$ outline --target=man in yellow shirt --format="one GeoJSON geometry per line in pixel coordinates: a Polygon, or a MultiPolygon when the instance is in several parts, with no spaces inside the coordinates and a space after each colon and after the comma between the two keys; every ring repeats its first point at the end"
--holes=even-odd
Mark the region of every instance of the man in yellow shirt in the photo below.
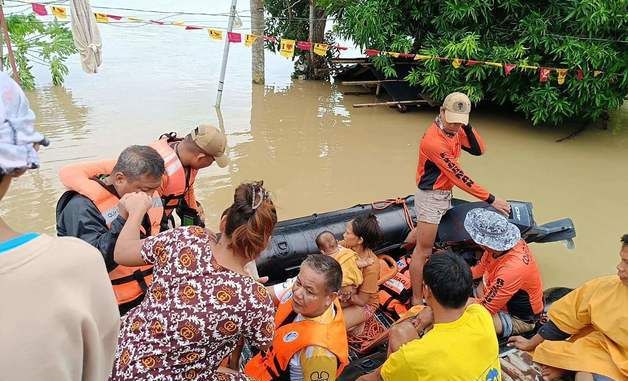
{"type": "Polygon", "coordinates": [[[467,381],[471,380],[494,381],[501,381],[501,371],[498,358],[499,352],[498,344],[490,313],[479,304],[466,305],[472,290],[472,276],[468,264],[455,253],[445,253],[440,255],[431,256],[423,270],[423,293],[428,305],[419,313],[414,321],[406,321],[395,325],[391,330],[389,341],[389,356],[385,363],[374,372],[361,377],[358,381],[429,380],[467,381]],[[420,333],[431,327],[432,327],[420,337],[420,333]]]}
{"type": "Polygon", "coordinates": [[[552,380],[560,378],[568,373],[575,373],[576,381],[591,381],[628,380],[628,233],[621,238],[620,262],[617,266],[617,275],[605,276],[591,280],[554,303],[549,310],[549,320],[541,327],[536,335],[530,339],[519,336],[511,338],[509,344],[525,351],[534,351],[534,361],[543,365],[544,380],[552,380]]]}

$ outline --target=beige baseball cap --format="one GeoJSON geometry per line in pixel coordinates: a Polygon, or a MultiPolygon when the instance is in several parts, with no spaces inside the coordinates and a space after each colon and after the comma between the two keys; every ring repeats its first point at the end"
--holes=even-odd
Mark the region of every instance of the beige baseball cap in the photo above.
{"type": "Polygon", "coordinates": [[[444,99],[442,107],[445,109],[445,121],[448,123],[462,123],[467,125],[469,121],[469,114],[471,110],[471,102],[466,94],[459,92],[452,92],[444,99]]]}
{"type": "Polygon", "coordinates": [[[227,166],[229,162],[229,157],[225,154],[227,143],[226,135],[211,125],[207,124],[199,124],[191,133],[191,137],[201,150],[214,158],[219,167],[223,168],[227,166]]]}

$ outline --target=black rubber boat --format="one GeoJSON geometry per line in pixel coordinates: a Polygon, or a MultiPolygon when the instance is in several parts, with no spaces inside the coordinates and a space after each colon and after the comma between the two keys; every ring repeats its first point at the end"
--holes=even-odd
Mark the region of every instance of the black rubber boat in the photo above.
{"type": "MultiPolygon", "coordinates": [[[[257,261],[257,265],[260,276],[269,276],[269,284],[281,282],[297,274],[300,264],[307,255],[318,252],[314,239],[321,231],[330,230],[340,239],[348,222],[357,216],[366,213],[374,213],[377,217],[384,234],[383,239],[376,251],[377,254],[386,254],[396,260],[403,256],[411,254],[402,246],[411,229],[410,219],[414,225],[416,219],[414,208],[414,196],[410,196],[400,199],[392,199],[377,203],[357,205],[346,209],[278,222],[270,244],[257,261]]],[[[573,247],[573,238],[577,235],[572,219],[566,218],[538,226],[534,219],[532,203],[517,201],[509,201],[513,208],[508,220],[519,228],[524,239],[529,243],[543,243],[564,241],[568,247],[573,247]]],[[[474,265],[476,247],[462,225],[467,212],[474,208],[491,208],[486,202],[470,202],[454,199],[453,206],[442,219],[439,229],[435,246],[439,248],[449,248],[463,256],[470,265],[474,265]]],[[[382,364],[386,357],[386,343],[382,342],[365,351],[354,347],[350,348],[350,363],[338,380],[353,380],[363,374],[371,372],[382,364]]],[[[545,290],[546,310],[552,302],[565,295],[571,289],[559,287],[545,290]]],[[[381,308],[376,313],[377,320],[387,329],[395,318],[381,308]]],[[[504,342],[500,342],[500,352],[505,355],[510,349],[506,347],[504,342]]]]}
{"type": "MultiPolygon", "coordinates": [[[[408,223],[409,216],[415,224],[414,195],[399,199],[393,199],[378,203],[357,205],[346,209],[303,217],[279,222],[276,226],[269,246],[257,260],[257,266],[260,276],[270,276],[269,284],[277,283],[297,274],[300,264],[307,255],[318,252],[315,242],[315,237],[324,230],[330,230],[340,239],[348,222],[357,216],[366,213],[374,213],[384,233],[384,238],[376,251],[377,254],[388,254],[395,258],[406,253],[401,247],[411,229],[408,223]]],[[[511,201],[512,210],[509,221],[518,226],[524,239],[529,243],[535,242],[542,243],[564,241],[571,247],[576,233],[572,220],[567,218],[540,225],[535,224],[531,202],[511,201]]],[[[473,249],[473,244],[463,226],[464,218],[469,210],[480,207],[491,208],[486,202],[470,202],[454,199],[452,208],[444,216],[439,226],[436,247],[450,247],[461,254],[473,249]]]]}

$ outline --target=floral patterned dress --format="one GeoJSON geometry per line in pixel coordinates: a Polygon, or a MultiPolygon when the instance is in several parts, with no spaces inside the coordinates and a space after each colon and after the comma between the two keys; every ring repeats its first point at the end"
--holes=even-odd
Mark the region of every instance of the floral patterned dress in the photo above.
{"type": "Polygon", "coordinates": [[[214,259],[210,246],[214,238],[203,229],[196,227],[181,227],[145,239],[141,254],[146,263],[154,264],[154,277],[143,302],[123,317],[111,381],[142,380],[230,380],[247,379],[242,375],[225,375],[216,372],[220,362],[233,351],[241,337],[254,346],[267,347],[272,342],[274,331],[274,307],[265,287],[250,278],[222,267],[214,259]]]}

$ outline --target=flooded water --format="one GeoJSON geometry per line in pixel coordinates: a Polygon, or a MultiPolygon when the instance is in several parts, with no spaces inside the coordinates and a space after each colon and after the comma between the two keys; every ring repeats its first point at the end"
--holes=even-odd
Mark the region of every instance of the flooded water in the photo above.
{"type": "MultiPolygon", "coordinates": [[[[266,86],[251,86],[250,50],[242,45],[232,45],[222,109],[232,163],[225,170],[213,166],[202,172],[196,183],[197,196],[205,206],[210,226],[215,226],[221,211],[229,204],[234,186],[245,180],[263,179],[274,196],[281,220],[413,193],[418,141],[435,114],[433,109],[402,114],[387,108],[353,109],[352,104],[365,101],[366,97],[344,96],[334,84],[290,80],[292,62],[267,53],[266,86]]],[[[54,207],[63,189],[56,175],[59,167],[72,162],[114,157],[129,144],[148,144],[165,131],[177,131],[183,135],[200,122],[218,123],[214,104],[223,44],[208,39],[205,31],[186,31],[179,27],[125,24],[100,26],[104,45],[102,70],[94,76],[82,72],[76,55],[69,60],[70,73],[64,87],[52,87],[46,69],[36,68],[39,87],[28,95],[38,116],[38,127],[53,143],[41,152],[43,167],[16,180],[0,211],[3,217],[16,229],[54,232],[54,207]]],[[[627,232],[628,203],[627,199],[628,129],[612,132],[627,124],[626,107],[612,117],[609,130],[591,129],[560,144],[554,140],[569,134],[570,130],[534,128],[517,116],[485,110],[474,113],[471,120],[487,142],[488,150],[484,157],[463,157],[463,166],[476,180],[501,197],[534,202],[536,221],[542,223],[571,216],[577,228],[576,250],[570,251],[560,244],[536,244],[532,247],[541,265],[546,286],[574,286],[592,277],[615,272],[620,235],[627,232]]],[[[229,11],[228,0],[178,2],[134,0],[133,8],[213,13],[229,11]]],[[[223,27],[227,18],[211,16],[179,16],[170,19],[223,27]]],[[[92,1],[92,5],[127,6],[128,1],[92,1]]],[[[107,13],[151,18],[136,12],[108,10],[107,13]]],[[[238,8],[246,16],[247,1],[238,8]]],[[[456,197],[468,198],[458,190],[456,197]]]]}

